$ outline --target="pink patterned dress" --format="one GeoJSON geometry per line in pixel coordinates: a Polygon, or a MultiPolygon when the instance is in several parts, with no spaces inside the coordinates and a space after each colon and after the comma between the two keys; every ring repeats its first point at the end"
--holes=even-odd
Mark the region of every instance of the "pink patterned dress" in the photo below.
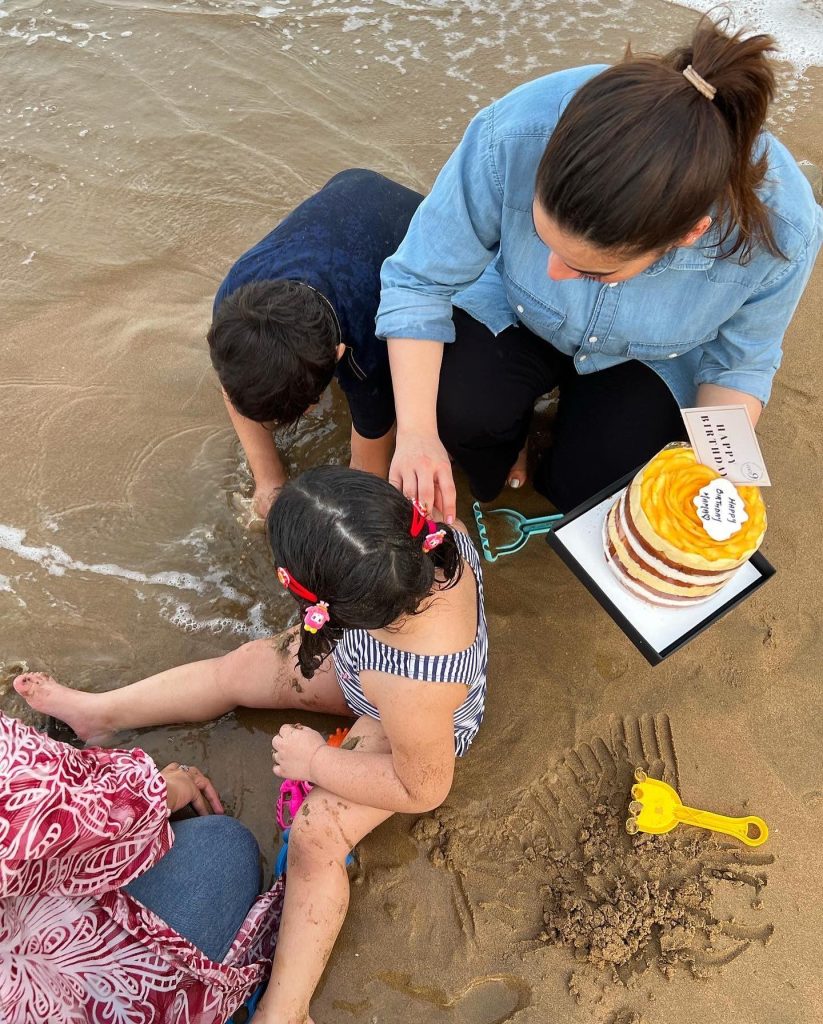
{"type": "Polygon", "coordinates": [[[0,1022],[12,1024],[223,1024],[269,973],[282,907],[283,882],[256,900],[224,961],[217,965],[120,889],[156,863],[169,849],[174,838],[168,820],[165,782],[151,759],[141,750],[72,749],[0,713],[0,1022]]]}

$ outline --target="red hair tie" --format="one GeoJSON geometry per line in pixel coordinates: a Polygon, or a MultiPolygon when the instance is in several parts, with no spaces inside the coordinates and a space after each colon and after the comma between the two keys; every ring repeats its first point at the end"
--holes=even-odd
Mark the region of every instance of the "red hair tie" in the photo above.
{"type": "Polygon", "coordinates": [[[277,577],[282,586],[299,598],[314,603],[305,610],[303,621],[303,628],[306,632],[317,633],[330,619],[328,602],[319,601],[317,595],[306,588],[301,584],[283,567],[277,567],[277,577]]]}
{"type": "Polygon", "coordinates": [[[410,535],[415,538],[419,536],[423,529],[427,529],[427,535],[422,542],[422,549],[424,553],[429,553],[442,543],[446,536],[446,530],[437,528],[436,523],[429,518],[427,508],[416,500],[413,500],[413,515],[410,530],[410,535]]]}
{"type": "Polygon", "coordinates": [[[425,506],[416,500],[412,500],[413,510],[413,515],[410,530],[410,534],[413,538],[419,535],[428,522],[428,512],[425,506]]]}

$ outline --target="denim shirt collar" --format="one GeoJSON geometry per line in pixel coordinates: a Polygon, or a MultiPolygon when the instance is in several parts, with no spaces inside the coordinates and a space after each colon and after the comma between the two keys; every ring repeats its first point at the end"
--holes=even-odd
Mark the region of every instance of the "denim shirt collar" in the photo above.
{"type": "Polygon", "coordinates": [[[699,239],[693,246],[676,247],[665,253],[660,259],[641,273],[653,277],[670,268],[689,270],[700,270],[710,268],[718,254],[720,239],[720,227],[714,219],[712,224],[704,236],[699,239]]]}

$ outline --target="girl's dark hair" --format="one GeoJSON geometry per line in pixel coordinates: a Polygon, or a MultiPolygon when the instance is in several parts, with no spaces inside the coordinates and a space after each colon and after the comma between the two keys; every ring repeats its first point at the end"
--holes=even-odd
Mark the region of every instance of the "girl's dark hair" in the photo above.
{"type": "MultiPolygon", "coordinates": [[[[301,628],[298,661],[304,676],[310,679],[340,639],[345,629],[379,629],[417,612],[422,601],[436,589],[447,589],[459,580],[463,565],[451,527],[437,524],[446,534],[444,541],[429,554],[421,548],[426,531],[413,538],[410,533],[413,516],[413,504],[385,480],[365,472],[333,466],[313,468],[286,484],[268,514],[267,531],[276,566],[285,568],[299,583],[329,605],[330,621],[313,635],[301,628]]],[[[298,604],[301,624],[306,609],[314,603],[294,596],[298,604]]]]}
{"type": "Polygon", "coordinates": [[[339,332],[332,308],[322,295],[305,283],[281,279],[250,282],[229,295],[218,307],[207,335],[212,363],[224,390],[235,409],[242,415],[257,422],[274,422],[284,426],[294,423],[318,400],[332,379],[336,364],[339,332]]]}
{"type": "Polygon", "coordinates": [[[726,257],[740,251],[741,262],[749,261],[754,246],[760,244],[774,255],[782,256],[771,230],[768,209],[756,193],[767,171],[766,153],[753,160],[753,150],[775,91],[775,76],[767,54],[776,48],[772,36],[727,34],[728,19],[716,23],[704,16],[697,25],[691,44],[661,56],[636,56],[628,50],[623,61],[591,79],[577,91],[562,114],[541,159],[536,178],[536,197],[545,212],[564,230],[598,246],[632,256],[665,249],[679,241],[709,212],[721,224],[719,256],[726,257]],[[681,73],[689,65],[717,91],[714,100],[707,99],[681,73]]]}

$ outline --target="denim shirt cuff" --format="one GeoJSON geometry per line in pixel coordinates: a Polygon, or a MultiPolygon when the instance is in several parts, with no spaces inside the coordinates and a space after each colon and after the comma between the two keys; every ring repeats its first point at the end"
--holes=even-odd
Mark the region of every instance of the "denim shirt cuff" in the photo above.
{"type": "Polygon", "coordinates": [[[714,370],[705,369],[697,374],[695,378],[695,385],[707,383],[739,391],[752,396],[766,405],[770,397],[774,371],[769,372],[747,371],[737,369],[731,370],[718,369],[714,370]]]}
{"type": "Polygon", "coordinates": [[[452,318],[452,306],[449,300],[431,300],[420,294],[415,294],[413,303],[409,303],[408,296],[393,296],[390,291],[384,291],[376,319],[376,335],[381,338],[403,338],[450,343],[455,340],[455,330],[452,318]]]}

